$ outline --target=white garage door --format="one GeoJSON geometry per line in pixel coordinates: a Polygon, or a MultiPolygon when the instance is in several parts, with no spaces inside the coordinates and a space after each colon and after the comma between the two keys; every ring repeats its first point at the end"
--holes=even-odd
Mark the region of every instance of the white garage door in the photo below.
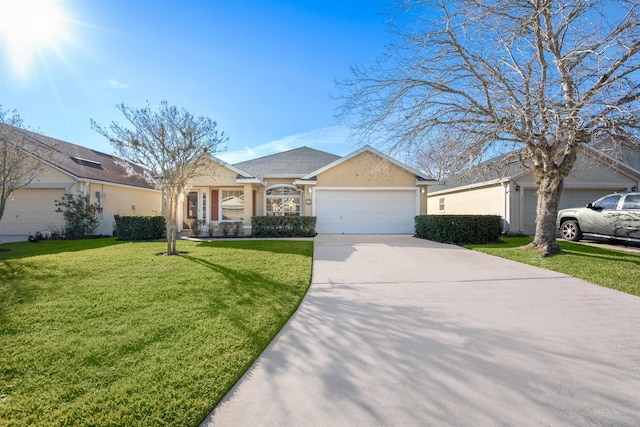
{"type": "MultiPolygon", "coordinates": [[[[619,191],[625,191],[624,188],[602,189],[598,190],[586,189],[569,189],[565,188],[562,193],[559,205],[559,209],[571,208],[576,207],[581,207],[600,198],[601,197],[619,191]]],[[[537,196],[535,190],[527,189],[524,194],[524,233],[532,235],[535,233],[535,225],[537,202],[537,196]]]]}
{"type": "Polygon", "coordinates": [[[417,192],[412,190],[328,190],[317,189],[315,199],[315,214],[317,218],[317,232],[323,234],[413,234],[416,209],[417,192]]]}
{"type": "Polygon", "coordinates": [[[4,214],[0,222],[0,235],[22,235],[35,234],[36,231],[51,230],[51,227],[62,228],[64,222],[61,213],[56,213],[55,200],[60,200],[64,194],[64,190],[60,189],[22,189],[14,192],[7,202],[4,214]]]}

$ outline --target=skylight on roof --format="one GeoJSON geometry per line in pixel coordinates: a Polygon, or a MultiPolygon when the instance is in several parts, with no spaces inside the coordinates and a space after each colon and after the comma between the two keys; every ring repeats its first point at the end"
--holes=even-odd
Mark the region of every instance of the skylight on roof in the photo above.
{"type": "Polygon", "coordinates": [[[101,163],[94,161],[78,157],[72,156],[70,158],[76,163],[80,165],[89,167],[97,169],[103,169],[101,163]]]}

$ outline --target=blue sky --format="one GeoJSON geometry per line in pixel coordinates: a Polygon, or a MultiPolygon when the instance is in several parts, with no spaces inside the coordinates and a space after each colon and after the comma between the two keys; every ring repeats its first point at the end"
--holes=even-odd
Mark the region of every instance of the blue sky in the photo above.
{"type": "MultiPolygon", "coordinates": [[[[111,153],[109,142],[90,128],[90,118],[104,125],[114,120],[124,124],[124,119],[114,106],[122,101],[132,107],[143,107],[148,100],[154,108],[162,98],[195,114],[212,117],[229,138],[228,149],[218,156],[231,163],[305,145],[342,155],[356,149],[344,127],[336,124],[335,80],[348,78],[350,65],[371,63],[383,51],[385,41],[384,8],[389,2],[382,0],[219,1],[43,0],[1,0],[5,24],[18,21],[21,11],[12,9],[14,4],[29,2],[30,22],[39,22],[33,11],[44,9],[42,2],[56,2],[63,12],[58,29],[47,28],[40,38],[34,37],[18,49],[8,30],[0,33],[0,103],[3,109],[16,109],[30,128],[50,136],[111,153]]],[[[35,33],[52,24],[54,12],[48,11],[35,33]]]]}

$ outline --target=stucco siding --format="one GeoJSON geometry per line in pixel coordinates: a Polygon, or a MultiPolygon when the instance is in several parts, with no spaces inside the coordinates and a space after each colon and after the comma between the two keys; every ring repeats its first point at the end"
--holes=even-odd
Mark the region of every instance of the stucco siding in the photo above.
{"type": "Polygon", "coordinates": [[[115,224],[114,215],[142,215],[161,214],[161,193],[157,191],[105,184],[91,183],[88,187],[87,193],[90,197],[91,203],[99,203],[103,210],[99,227],[94,234],[111,235],[115,224]],[[100,193],[100,201],[95,193],[100,193]]]}
{"type": "Polygon", "coordinates": [[[193,187],[214,186],[237,185],[236,183],[237,173],[217,163],[212,161],[210,169],[205,171],[204,175],[200,176],[193,180],[192,185],[193,187]]]}
{"type": "Polygon", "coordinates": [[[42,173],[32,181],[31,185],[34,187],[53,185],[59,187],[61,184],[69,186],[74,182],[72,176],[59,170],[49,166],[45,166],[42,173]]]}
{"type": "Polygon", "coordinates": [[[416,180],[415,175],[387,161],[372,153],[364,152],[317,175],[317,185],[320,187],[412,187],[416,185],[416,180]]]}
{"type": "Polygon", "coordinates": [[[427,210],[429,214],[484,214],[504,216],[505,192],[504,187],[500,184],[495,186],[478,188],[476,189],[445,194],[428,195],[428,206],[427,210]],[[440,211],[440,199],[444,197],[444,211],[440,211]]]}
{"type": "Polygon", "coordinates": [[[608,166],[595,159],[586,157],[583,155],[579,156],[573,169],[565,180],[565,183],[607,183],[627,183],[634,180],[632,178],[621,171],[608,166]]]}

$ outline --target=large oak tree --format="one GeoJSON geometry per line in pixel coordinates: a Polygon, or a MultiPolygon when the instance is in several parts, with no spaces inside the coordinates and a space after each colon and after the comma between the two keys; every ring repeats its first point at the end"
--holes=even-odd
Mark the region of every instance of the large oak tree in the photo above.
{"type": "MultiPolygon", "coordinates": [[[[555,234],[555,220],[564,179],[573,168],[581,145],[608,146],[613,152],[619,144],[637,143],[640,88],[639,63],[640,41],[639,1],[635,0],[506,0],[478,1],[474,0],[422,1],[403,1],[389,20],[391,38],[386,55],[369,67],[353,67],[351,78],[339,83],[343,105],[340,116],[355,123],[357,132],[387,141],[392,149],[421,149],[431,153],[448,134],[457,138],[456,156],[466,161],[514,151],[533,173],[538,199],[535,236],[532,244],[547,256],[559,252],[555,234]]],[[[513,161],[513,156],[505,156],[506,161],[513,161]]]]}
{"type": "Polygon", "coordinates": [[[226,140],[224,133],[217,130],[217,123],[208,117],[195,117],[184,109],[169,105],[167,101],[162,101],[157,111],[152,110],[150,106],[137,109],[128,107],[125,103],[116,106],[128,122],[127,127],[114,121],[107,127],[103,127],[91,120],[92,127],[99,133],[108,138],[119,155],[127,160],[144,168],[144,173],[137,172],[129,167],[130,173],[140,175],[162,193],[162,211],[166,221],[167,255],[174,255],[178,253],[176,249],[178,211],[180,200],[190,188],[194,179],[207,173],[211,165],[209,158],[221,149],[226,140]]]}

